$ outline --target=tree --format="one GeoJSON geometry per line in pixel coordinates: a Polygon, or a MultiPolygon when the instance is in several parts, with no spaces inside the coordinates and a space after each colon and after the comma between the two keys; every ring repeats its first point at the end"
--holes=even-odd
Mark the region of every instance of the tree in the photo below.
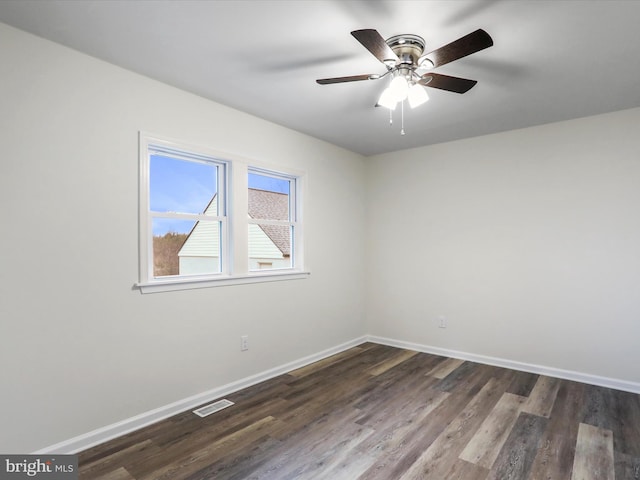
{"type": "Polygon", "coordinates": [[[176,275],[179,275],[179,260],[178,253],[185,241],[188,235],[173,232],[169,232],[162,236],[153,236],[154,277],[176,275]]]}

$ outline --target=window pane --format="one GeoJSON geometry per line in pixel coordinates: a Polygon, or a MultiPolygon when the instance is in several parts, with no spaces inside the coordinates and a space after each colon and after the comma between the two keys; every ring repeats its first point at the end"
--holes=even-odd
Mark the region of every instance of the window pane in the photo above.
{"type": "Polygon", "coordinates": [[[276,269],[280,268],[292,268],[291,244],[292,232],[292,226],[249,224],[249,266],[250,270],[276,269]]]}
{"type": "Polygon", "coordinates": [[[153,231],[153,263],[154,277],[160,277],[176,275],[194,275],[218,273],[221,271],[220,264],[220,222],[206,221],[181,220],[166,218],[154,218],[152,223],[153,231]]]}
{"type": "Polygon", "coordinates": [[[216,165],[199,162],[184,160],[158,154],[153,154],[150,158],[149,186],[150,198],[150,210],[156,212],[171,212],[197,214],[206,213],[213,215],[218,215],[217,196],[217,182],[218,174],[216,165]]]}
{"type": "Polygon", "coordinates": [[[290,221],[290,198],[291,180],[287,179],[271,177],[254,173],[249,173],[249,190],[248,200],[249,216],[254,219],[262,219],[290,221]]]}

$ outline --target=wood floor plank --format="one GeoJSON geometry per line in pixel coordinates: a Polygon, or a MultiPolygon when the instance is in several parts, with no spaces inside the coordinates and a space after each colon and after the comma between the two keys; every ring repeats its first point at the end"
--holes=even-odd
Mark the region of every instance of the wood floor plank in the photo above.
{"type": "Polygon", "coordinates": [[[387,414],[379,417],[373,417],[365,424],[376,432],[359,446],[358,451],[365,455],[377,456],[384,453],[401,450],[406,438],[415,433],[416,426],[427,422],[431,414],[447,400],[450,394],[436,390],[431,390],[423,394],[421,398],[414,398],[413,401],[396,404],[397,408],[396,415],[387,414]]]}
{"type": "Polygon", "coordinates": [[[614,447],[616,450],[634,457],[640,457],[640,441],[637,440],[640,435],[640,395],[626,392],[612,390],[617,398],[616,405],[611,415],[617,420],[612,429],[614,436],[614,447]]]}
{"type": "Polygon", "coordinates": [[[172,429],[174,416],[172,417],[133,432],[129,433],[105,443],[97,445],[81,452],[79,456],[80,467],[85,466],[94,462],[102,462],[109,458],[113,458],[112,455],[126,451],[148,441],[151,436],[155,437],[168,429],[172,429]]]}
{"type": "Polygon", "coordinates": [[[297,378],[302,378],[311,374],[318,372],[327,367],[335,364],[343,360],[357,355],[363,351],[363,348],[355,347],[331,356],[319,361],[310,364],[292,371],[288,374],[297,378]]]}
{"type": "Polygon", "coordinates": [[[386,381],[377,383],[374,389],[362,389],[365,393],[352,406],[362,411],[362,416],[358,418],[357,423],[366,424],[376,429],[379,422],[386,421],[395,416],[400,415],[403,410],[411,406],[413,401],[417,401],[427,405],[434,392],[431,387],[438,380],[421,374],[422,363],[419,357],[415,356],[398,368],[393,377],[386,381]]]}
{"type": "Polygon", "coordinates": [[[347,455],[369,436],[374,432],[368,427],[356,424],[353,420],[356,412],[348,412],[348,407],[344,407],[344,411],[336,411],[321,419],[317,420],[303,429],[295,432],[284,439],[279,448],[271,452],[271,458],[258,468],[250,475],[246,477],[251,479],[292,478],[315,475],[324,470],[327,465],[331,468],[338,468],[347,455]]]}
{"type": "MultiPolygon", "coordinates": [[[[378,375],[374,378],[370,379],[371,383],[382,385],[387,385],[402,386],[405,379],[412,378],[420,376],[425,377],[424,373],[430,370],[442,361],[440,357],[424,353],[417,353],[391,369],[378,375]]],[[[422,380],[429,381],[429,383],[435,383],[439,380],[433,376],[427,379],[423,378],[422,380]]]]}
{"type": "Polygon", "coordinates": [[[448,392],[443,392],[431,388],[431,384],[427,383],[416,383],[413,389],[409,390],[405,390],[401,393],[395,395],[391,394],[385,402],[377,402],[372,406],[364,404],[358,402],[359,408],[362,412],[356,421],[357,423],[368,426],[377,430],[384,429],[386,425],[400,421],[404,422],[422,411],[437,407],[438,404],[449,396],[448,392]]]}
{"type": "Polygon", "coordinates": [[[237,450],[234,454],[221,456],[216,460],[199,470],[183,479],[186,480],[220,479],[229,480],[246,480],[258,470],[262,466],[273,458],[274,452],[282,448],[282,442],[268,436],[264,436],[256,439],[241,450],[237,450]]]}
{"type": "Polygon", "coordinates": [[[396,354],[398,349],[380,345],[365,350],[358,355],[346,359],[342,361],[328,366],[301,379],[294,379],[289,383],[290,391],[284,398],[293,402],[303,403],[317,394],[318,390],[323,391],[336,387],[343,391],[352,383],[362,384],[369,381],[362,371],[396,354]],[[317,386],[322,386],[321,390],[317,386]]]}
{"type": "Polygon", "coordinates": [[[202,418],[192,413],[192,409],[188,410],[169,419],[162,429],[152,433],[154,442],[160,447],[176,451],[186,444],[186,448],[197,449],[199,445],[209,442],[211,437],[219,437],[244,427],[273,413],[290,407],[284,398],[291,388],[286,383],[290,377],[283,375],[250,387],[225,397],[236,404],[213,415],[202,418]]]}
{"type": "Polygon", "coordinates": [[[545,417],[549,417],[553,407],[560,384],[560,380],[559,379],[546,376],[540,376],[531,392],[525,405],[523,405],[522,411],[528,413],[545,417]]]}
{"type": "Polygon", "coordinates": [[[96,480],[136,480],[124,467],[120,467],[115,470],[104,474],[96,478],[96,480]]]}
{"type": "Polygon", "coordinates": [[[640,442],[636,441],[640,433],[640,396],[632,393],[618,391],[597,386],[586,386],[585,403],[583,423],[611,430],[614,435],[614,450],[633,456],[640,456],[640,442]]]}
{"type": "Polygon", "coordinates": [[[377,376],[387,371],[414,356],[418,353],[417,351],[405,350],[400,350],[398,353],[387,359],[375,365],[366,371],[373,376],[377,376]]]}
{"type": "Polygon", "coordinates": [[[477,431],[482,422],[493,409],[503,395],[506,386],[492,377],[462,411],[448,426],[445,430],[422,454],[400,478],[404,480],[424,480],[429,479],[440,480],[448,477],[448,472],[465,446],[477,431]]]}
{"type": "Polygon", "coordinates": [[[392,369],[378,376],[369,379],[367,387],[361,389],[361,394],[354,407],[362,410],[367,415],[374,415],[380,411],[379,405],[384,405],[391,398],[407,395],[418,387],[423,388],[434,384],[438,379],[431,377],[426,377],[422,374],[433,365],[436,357],[425,354],[418,354],[392,369]]]}
{"type": "Polygon", "coordinates": [[[444,379],[446,377],[463,364],[465,360],[450,358],[443,361],[426,374],[440,379],[444,379]]]}
{"type": "Polygon", "coordinates": [[[439,401],[437,406],[424,417],[413,422],[413,428],[406,431],[399,431],[385,432],[383,439],[376,444],[370,445],[370,449],[363,453],[376,456],[376,462],[361,476],[361,480],[386,480],[399,478],[442,433],[448,425],[464,408],[478,391],[475,390],[451,393],[439,391],[441,395],[447,395],[445,401],[439,401]]]}
{"type": "Polygon", "coordinates": [[[553,408],[549,417],[551,421],[549,426],[548,431],[555,434],[561,434],[573,439],[577,438],[579,425],[581,422],[581,413],[583,409],[584,400],[585,384],[561,379],[553,408]]]}
{"type": "Polygon", "coordinates": [[[460,459],[458,459],[453,464],[447,475],[446,480],[485,480],[489,473],[489,470],[485,468],[460,459]]]}
{"type": "Polygon", "coordinates": [[[136,475],[137,480],[176,480],[185,478],[218,460],[225,452],[235,452],[241,450],[261,436],[265,434],[265,430],[268,425],[276,419],[270,416],[262,419],[238,431],[221,438],[195,451],[173,460],[171,464],[141,475],[136,475]]]}
{"type": "Polygon", "coordinates": [[[615,478],[619,480],[621,479],[630,480],[640,480],[640,457],[633,457],[629,455],[615,452],[614,456],[615,466],[615,478]]]}
{"type": "MultiPolygon", "coordinates": [[[[236,403],[241,403],[246,405],[252,402],[258,404],[269,398],[285,395],[290,389],[289,383],[296,379],[288,374],[283,374],[230,394],[225,397],[236,403]]],[[[179,420],[185,417],[192,418],[187,411],[182,415],[178,415],[174,418],[179,420]]]]}
{"type": "MultiPolygon", "coordinates": [[[[428,372],[432,370],[444,361],[443,357],[422,352],[419,352],[392,369],[376,377],[373,381],[385,382],[395,377],[398,373],[424,376],[428,372]]],[[[438,380],[438,379],[432,376],[433,380],[438,380]]]]}
{"type": "Polygon", "coordinates": [[[339,463],[332,467],[316,473],[318,474],[311,480],[354,480],[358,478],[375,462],[375,458],[363,455],[361,456],[349,456],[339,463]]]}
{"type": "Polygon", "coordinates": [[[79,474],[85,477],[98,478],[115,471],[131,457],[146,457],[150,455],[158,454],[162,451],[156,446],[152,440],[147,439],[141,442],[108,454],[101,458],[92,457],[91,461],[84,461],[84,457],[80,457],[83,461],[79,463],[79,474]]]}
{"type": "Polygon", "coordinates": [[[346,411],[345,420],[353,421],[363,413],[352,405],[358,400],[368,385],[367,381],[368,375],[363,374],[360,379],[331,385],[320,384],[314,389],[309,390],[305,396],[289,404],[287,410],[277,414],[278,421],[270,433],[274,437],[284,440],[297,431],[306,429],[308,425],[334,418],[337,412],[346,411]]]}
{"type": "Polygon", "coordinates": [[[613,442],[613,433],[609,430],[604,429],[587,424],[581,423],[579,428],[571,480],[615,480],[615,476],[613,442]]]}
{"type": "Polygon", "coordinates": [[[526,398],[508,393],[505,393],[500,399],[494,408],[486,418],[474,436],[459,456],[459,458],[468,462],[478,465],[490,470],[516,421],[526,398]]]}
{"type": "MultiPolygon", "coordinates": [[[[280,478],[287,478],[305,480],[313,480],[317,478],[331,478],[331,474],[344,476],[351,473],[348,461],[356,447],[374,432],[367,427],[351,424],[349,429],[342,428],[339,435],[325,436],[312,446],[299,453],[296,458],[302,458],[307,460],[299,463],[297,467],[290,470],[280,478]]],[[[369,467],[374,459],[366,459],[365,464],[353,465],[358,475],[365,466],[369,467]]]]}
{"type": "Polygon", "coordinates": [[[539,375],[527,372],[516,372],[515,377],[506,392],[509,393],[520,396],[527,397],[529,396],[539,377],[539,375]]]}
{"type": "Polygon", "coordinates": [[[495,462],[486,480],[520,480],[527,479],[534,459],[537,453],[542,435],[548,423],[548,419],[543,417],[526,413],[521,413],[495,462]]]}
{"type": "Polygon", "coordinates": [[[573,461],[575,453],[575,437],[572,443],[567,436],[560,434],[551,434],[545,433],[542,439],[537,453],[532,464],[529,475],[528,480],[543,480],[570,479],[573,468],[573,461]]]}
{"type": "Polygon", "coordinates": [[[474,385],[480,388],[498,370],[494,367],[473,362],[466,361],[443,379],[434,384],[434,388],[437,388],[443,391],[451,392],[455,390],[464,390],[472,388],[474,385]],[[484,376],[484,382],[477,381],[484,376]]]}
{"type": "Polygon", "coordinates": [[[543,436],[540,447],[532,466],[530,474],[530,480],[544,480],[567,479],[571,477],[579,424],[583,407],[584,384],[562,380],[550,417],[549,424],[543,436]]]}
{"type": "Polygon", "coordinates": [[[174,428],[172,437],[170,431],[158,436],[158,440],[154,440],[157,448],[145,455],[133,457],[124,463],[129,472],[136,477],[143,476],[145,472],[162,470],[163,466],[172,462],[181,462],[192,453],[205,449],[212,443],[212,438],[217,439],[233,438],[240,432],[251,431],[251,428],[261,424],[265,418],[274,417],[270,414],[285,411],[288,406],[286,401],[281,398],[273,398],[259,406],[253,406],[248,409],[241,409],[236,405],[208,417],[200,418],[191,412],[192,421],[181,424],[180,428],[174,428]]]}
{"type": "Polygon", "coordinates": [[[599,468],[605,464],[604,480],[640,480],[640,395],[428,354],[368,343],[308,366],[273,378],[226,396],[236,404],[203,419],[188,411],[79,453],[80,480],[324,480],[394,480],[410,478],[449,480],[574,480],[571,475],[601,475],[599,468]],[[588,453],[595,443],[605,455],[588,453]]]}

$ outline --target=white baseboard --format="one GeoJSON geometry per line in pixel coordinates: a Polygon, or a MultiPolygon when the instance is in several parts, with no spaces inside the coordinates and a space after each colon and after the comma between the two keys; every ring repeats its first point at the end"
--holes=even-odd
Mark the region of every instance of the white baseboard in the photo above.
{"type": "Polygon", "coordinates": [[[264,381],[289,372],[361,344],[367,340],[364,336],[342,344],[251,376],[172,403],[78,436],[47,447],[33,453],[38,454],[74,454],[170,417],[198,406],[264,381]]]}
{"type": "Polygon", "coordinates": [[[366,340],[370,342],[406,349],[443,356],[461,359],[494,366],[517,370],[584,383],[640,394],[640,383],[633,382],[612,378],[599,376],[573,371],[515,361],[506,359],[475,354],[425,345],[382,337],[367,335],[366,340]]]}

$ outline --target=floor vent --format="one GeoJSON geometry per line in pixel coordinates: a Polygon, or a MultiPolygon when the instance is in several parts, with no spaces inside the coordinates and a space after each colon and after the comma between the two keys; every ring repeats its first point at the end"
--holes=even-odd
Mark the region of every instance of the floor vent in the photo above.
{"type": "Polygon", "coordinates": [[[209,415],[219,411],[232,405],[234,405],[234,403],[228,400],[224,399],[215,402],[211,404],[201,407],[192,412],[201,417],[205,417],[209,415]]]}

